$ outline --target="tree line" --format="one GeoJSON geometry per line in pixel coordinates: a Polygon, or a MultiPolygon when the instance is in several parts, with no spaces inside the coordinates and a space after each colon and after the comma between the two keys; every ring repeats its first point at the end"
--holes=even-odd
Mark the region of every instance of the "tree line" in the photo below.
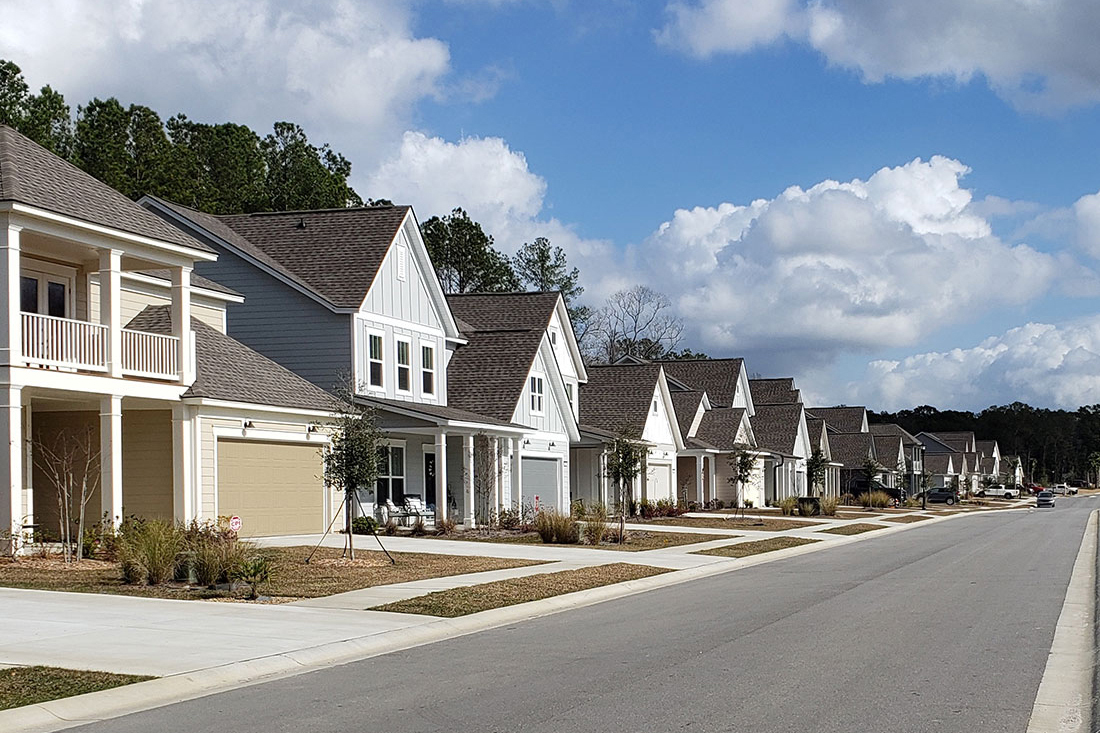
{"type": "Polygon", "coordinates": [[[1014,402],[1008,405],[992,406],[979,412],[942,410],[926,405],[896,412],[869,412],[869,421],[877,423],[895,423],[914,434],[921,431],[932,432],[973,431],[979,440],[997,440],[1002,455],[1018,455],[1026,478],[1044,484],[1071,479],[1087,479],[1098,471],[1093,455],[1100,452],[1100,404],[1081,407],[1074,411],[1037,408],[1021,402],[1014,402]]]}

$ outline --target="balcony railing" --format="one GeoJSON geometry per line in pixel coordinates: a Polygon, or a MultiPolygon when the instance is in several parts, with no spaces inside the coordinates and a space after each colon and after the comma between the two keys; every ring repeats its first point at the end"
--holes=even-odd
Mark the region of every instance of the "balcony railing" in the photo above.
{"type": "MultiPolygon", "coordinates": [[[[24,361],[30,366],[53,368],[61,370],[102,372],[108,372],[109,327],[88,322],[22,312],[22,345],[24,361]]],[[[178,362],[179,338],[171,336],[122,329],[122,375],[136,377],[173,380],[179,379],[178,362]]]]}

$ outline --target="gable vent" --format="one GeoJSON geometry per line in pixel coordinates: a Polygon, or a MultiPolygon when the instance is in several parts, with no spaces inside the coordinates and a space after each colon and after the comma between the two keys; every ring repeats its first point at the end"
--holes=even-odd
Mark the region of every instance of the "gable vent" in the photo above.
{"type": "Polygon", "coordinates": [[[403,246],[397,246],[396,251],[397,264],[396,267],[398,280],[405,281],[407,277],[407,249],[403,246]]]}

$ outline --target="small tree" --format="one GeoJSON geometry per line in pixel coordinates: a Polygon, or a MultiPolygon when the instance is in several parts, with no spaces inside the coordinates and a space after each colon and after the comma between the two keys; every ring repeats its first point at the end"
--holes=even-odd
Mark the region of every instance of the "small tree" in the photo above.
{"type": "Polygon", "coordinates": [[[806,461],[806,467],[811,489],[810,496],[817,496],[816,490],[820,487],[823,488],[826,480],[827,468],[829,462],[822,452],[819,448],[815,448],[810,456],[806,461]]]}
{"type": "Polygon", "coordinates": [[[65,562],[73,562],[82,559],[87,504],[100,485],[100,454],[97,437],[91,426],[86,426],[83,431],[65,428],[48,440],[39,435],[32,443],[33,464],[39,469],[56,491],[59,513],[59,539],[62,545],[65,562]],[[73,551],[75,521],[75,558],[73,551]]]}
{"type": "Polygon", "coordinates": [[[474,508],[478,522],[490,528],[496,525],[498,517],[497,512],[499,504],[499,488],[503,473],[503,444],[483,434],[477,434],[474,439],[474,470],[473,481],[477,503],[474,508]]]}
{"type": "Polygon", "coordinates": [[[324,479],[327,485],[345,493],[345,520],[350,558],[354,559],[352,524],[352,508],[357,499],[356,490],[367,489],[373,491],[379,472],[379,461],[384,452],[384,434],[377,425],[374,410],[368,406],[356,402],[351,389],[344,389],[344,399],[335,402],[330,428],[331,432],[329,447],[323,453],[324,479]]]}
{"type": "Polygon", "coordinates": [[[628,504],[627,491],[631,489],[634,481],[641,472],[646,450],[633,431],[624,431],[612,441],[607,453],[606,474],[615,486],[618,516],[620,520],[618,543],[623,543],[625,534],[625,521],[628,504]]]}
{"type": "MultiPolygon", "coordinates": [[[[1096,479],[1096,484],[1100,485],[1100,451],[1095,451],[1088,456],[1088,465],[1096,479]]],[[[1009,467],[1015,475],[1015,465],[1009,467]]]]}
{"type": "Polygon", "coordinates": [[[730,470],[730,475],[727,480],[735,488],[736,504],[738,508],[743,507],[743,492],[744,486],[751,478],[757,462],[757,456],[747,446],[737,445],[735,451],[731,452],[728,458],[728,463],[730,470]]]}

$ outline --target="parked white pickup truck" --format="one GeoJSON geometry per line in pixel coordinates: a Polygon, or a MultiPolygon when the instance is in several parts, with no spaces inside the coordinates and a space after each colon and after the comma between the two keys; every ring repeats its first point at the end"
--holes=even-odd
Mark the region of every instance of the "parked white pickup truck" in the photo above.
{"type": "Polygon", "coordinates": [[[1003,485],[998,484],[981,489],[978,494],[979,497],[994,497],[1006,499],[1014,499],[1019,498],[1020,494],[1019,490],[1015,488],[1007,488],[1003,485]]]}

